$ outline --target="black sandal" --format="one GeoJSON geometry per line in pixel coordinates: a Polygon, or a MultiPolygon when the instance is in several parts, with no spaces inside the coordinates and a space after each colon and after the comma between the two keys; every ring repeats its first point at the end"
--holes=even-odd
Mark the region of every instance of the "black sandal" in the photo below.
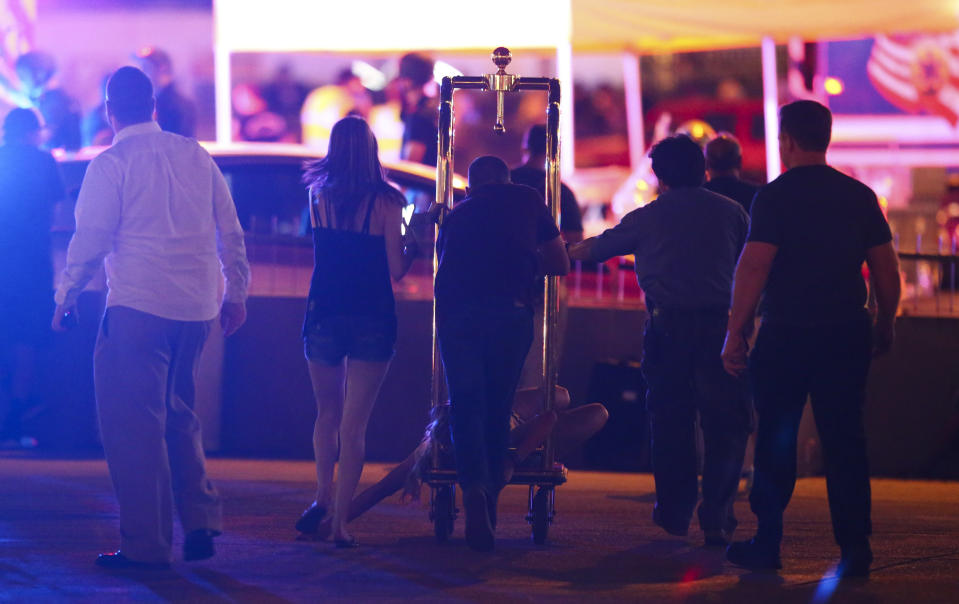
{"type": "Polygon", "coordinates": [[[358,548],[359,544],[355,537],[353,535],[348,539],[335,539],[334,542],[336,548],[345,549],[358,548]]]}

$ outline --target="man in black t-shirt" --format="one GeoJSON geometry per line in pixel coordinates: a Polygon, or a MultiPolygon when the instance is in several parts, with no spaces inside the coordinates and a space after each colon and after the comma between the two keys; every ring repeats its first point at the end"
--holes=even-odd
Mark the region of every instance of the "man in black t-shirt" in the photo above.
{"type": "MultiPolygon", "coordinates": [[[[511,170],[512,183],[526,185],[537,190],[545,203],[546,175],[545,169],[547,148],[546,144],[547,132],[545,124],[539,124],[529,127],[523,142],[524,164],[511,170]]],[[[543,312],[542,295],[543,291],[541,284],[537,289],[538,298],[534,308],[534,344],[531,348],[524,366],[520,387],[540,387],[542,380],[543,368],[542,364],[543,332],[542,327],[543,312]]],[[[581,213],[575,194],[564,184],[560,183],[560,231],[565,243],[572,244],[583,240],[583,230],[581,213]]],[[[559,303],[559,316],[557,321],[555,354],[562,355],[568,312],[568,294],[565,279],[561,279],[558,293],[559,303]]]]}
{"type": "MultiPolygon", "coordinates": [[[[545,201],[546,173],[545,169],[546,159],[546,143],[547,131],[545,125],[537,124],[529,128],[524,139],[524,164],[511,170],[511,179],[513,183],[526,185],[536,189],[545,201]]],[[[560,210],[560,230],[564,240],[570,244],[582,241],[583,237],[583,229],[581,213],[575,194],[566,185],[561,183],[560,210]]]]}
{"type": "Polygon", "coordinates": [[[898,261],[889,228],[873,192],[866,186],[826,165],[826,152],[831,136],[831,114],[827,108],[813,101],[797,101],[780,109],[780,154],[787,171],[759,191],[754,200],[749,238],[736,270],[733,303],[722,359],[728,372],[740,375],[747,367],[747,342],[761,295],[762,324],[748,364],[759,421],[755,457],[755,478],[749,501],[759,523],[755,538],[729,546],[726,557],[737,565],[755,569],[781,569],[780,548],[783,531],[783,514],[795,485],[798,424],[809,395],[825,456],[826,478],[834,535],[841,549],[839,577],[868,576],[872,557],[870,546],[870,490],[863,419],[866,381],[871,356],[888,350],[894,339],[894,320],[900,296],[898,261]],[[865,309],[867,292],[862,270],[865,261],[875,288],[878,310],[875,325],[865,309]]]}
{"type": "Polygon", "coordinates": [[[467,543],[474,549],[485,552],[493,548],[497,496],[504,485],[512,401],[524,360],[531,343],[533,290],[536,274],[567,274],[570,264],[557,228],[536,190],[510,183],[508,166],[497,157],[479,157],[469,166],[469,194],[444,218],[436,244],[439,261],[435,284],[437,332],[451,404],[452,419],[451,426],[459,481],[463,490],[467,543]]]}
{"type": "Polygon", "coordinates": [[[409,53],[400,58],[399,77],[404,81],[406,88],[404,94],[402,117],[404,128],[401,151],[401,158],[407,160],[433,166],[437,165],[437,113],[438,103],[436,99],[428,97],[424,92],[424,86],[433,79],[433,61],[428,57],[415,53],[409,53]]]}
{"type": "Polygon", "coordinates": [[[702,488],[703,498],[697,514],[708,546],[725,546],[737,524],[732,510],[753,415],[744,381],[724,373],[720,355],[727,320],[734,266],[747,236],[748,218],[744,210],[732,200],[702,188],[705,169],[704,155],[698,145],[685,135],[663,139],[649,152],[662,192],[656,200],[627,214],[618,226],[570,248],[571,259],[603,261],[615,256],[634,253],[638,280],[646,296],[648,316],[643,342],[643,374],[648,386],[646,402],[652,436],[651,453],[656,491],[653,520],[671,535],[686,536],[698,499],[696,417],[700,418],[705,443],[702,488]]]}
{"type": "Polygon", "coordinates": [[[758,187],[741,179],[740,174],[742,163],[742,153],[740,143],[729,133],[720,133],[717,137],[708,143],[705,148],[706,169],[709,179],[703,186],[707,189],[725,196],[738,202],[749,213],[758,187]]]}

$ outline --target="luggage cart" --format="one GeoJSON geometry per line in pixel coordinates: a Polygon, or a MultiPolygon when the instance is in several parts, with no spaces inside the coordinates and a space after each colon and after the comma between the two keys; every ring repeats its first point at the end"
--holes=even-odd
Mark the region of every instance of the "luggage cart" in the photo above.
{"type": "MultiPolygon", "coordinates": [[[[505,134],[504,101],[506,93],[528,90],[543,90],[549,94],[546,111],[547,131],[546,202],[554,220],[558,222],[560,207],[559,138],[560,85],[558,79],[541,77],[523,77],[505,72],[512,58],[509,49],[500,46],[492,52],[491,58],[497,69],[495,73],[478,76],[445,77],[442,82],[438,122],[438,154],[436,188],[436,204],[448,210],[453,208],[453,93],[455,89],[468,89],[495,92],[497,99],[497,113],[493,131],[498,134],[505,134]]],[[[545,544],[550,525],[555,515],[555,489],[567,480],[567,469],[555,460],[551,435],[543,445],[515,469],[509,484],[527,485],[529,489],[529,508],[526,519],[530,523],[532,540],[538,544],[545,544]]],[[[424,480],[430,487],[430,516],[437,542],[446,542],[452,533],[458,513],[456,505],[456,471],[451,466],[450,455],[443,455],[442,446],[433,446],[429,469],[425,473],[424,480]]],[[[559,313],[559,277],[548,276],[544,283],[543,342],[543,365],[544,411],[553,410],[557,370],[555,329],[559,313]]],[[[444,380],[436,335],[436,316],[434,302],[433,325],[432,381],[431,395],[433,408],[444,403],[444,380]]],[[[434,279],[438,266],[438,258],[434,250],[434,279]]],[[[445,213],[441,211],[437,214],[440,223],[445,213]]]]}

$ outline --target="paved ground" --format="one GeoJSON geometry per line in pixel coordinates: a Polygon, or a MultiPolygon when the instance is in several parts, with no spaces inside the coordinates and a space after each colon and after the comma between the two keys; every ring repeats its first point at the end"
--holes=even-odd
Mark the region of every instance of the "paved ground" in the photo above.
{"type": "MultiPolygon", "coordinates": [[[[504,494],[496,553],[482,556],[466,549],[460,521],[451,544],[436,545],[424,507],[388,500],[352,525],[362,547],[351,551],[336,550],[328,543],[295,541],[292,522],[310,498],[312,466],[303,462],[212,460],[211,471],[225,498],[227,533],[217,540],[219,555],[211,561],[189,564],[177,562],[170,571],[111,574],[92,566],[95,553],[115,547],[117,512],[103,461],[38,459],[8,455],[0,458],[0,601],[21,602],[72,601],[306,602],[403,600],[424,601],[512,602],[535,601],[581,602],[626,601],[785,603],[798,602],[959,602],[959,483],[874,480],[876,565],[871,581],[840,585],[828,578],[837,551],[832,541],[822,479],[801,479],[788,514],[783,573],[776,575],[747,573],[727,565],[719,552],[701,548],[698,533],[682,540],[662,534],[649,520],[653,499],[650,475],[575,472],[557,494],[558,515],[548,547],[530,543],[525,522],[526,491],[513,486],[504,494]]],[[[744,535],[755,526],[745,502],[737,504],[744,535]]],[[[371,465],[363,481],[375,480],[385,472],[387,466],[371,465]]]]}

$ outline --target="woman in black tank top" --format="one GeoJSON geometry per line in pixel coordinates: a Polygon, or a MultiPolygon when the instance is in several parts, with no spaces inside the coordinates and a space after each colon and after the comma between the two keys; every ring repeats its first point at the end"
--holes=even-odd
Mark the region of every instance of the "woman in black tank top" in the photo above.
{"type": "Polygon", "coordinates": [[[306,164],[304,180],[308,185],[315,261],[303,330],[304,346],[317,406],[313,440],[318,482],[316,499],[295,524],[298,531],[315,534],[323,518],[330,514],[336,546],[351,547],[357,543],[346,530],[350,503],[361,474],[365,452],[365,433],[369,416],[392,357],[396,334],[395,306],[390,279],[398,280],[406,273],[415,255],[400,235],[404,196],[387,182],[378,158],[376,139],[363,119],[349,116],[334,124],[326,157],[306,164]],[[338,479],[334,488],[333,474],[336,451],[340,451],[338,479]]]}

